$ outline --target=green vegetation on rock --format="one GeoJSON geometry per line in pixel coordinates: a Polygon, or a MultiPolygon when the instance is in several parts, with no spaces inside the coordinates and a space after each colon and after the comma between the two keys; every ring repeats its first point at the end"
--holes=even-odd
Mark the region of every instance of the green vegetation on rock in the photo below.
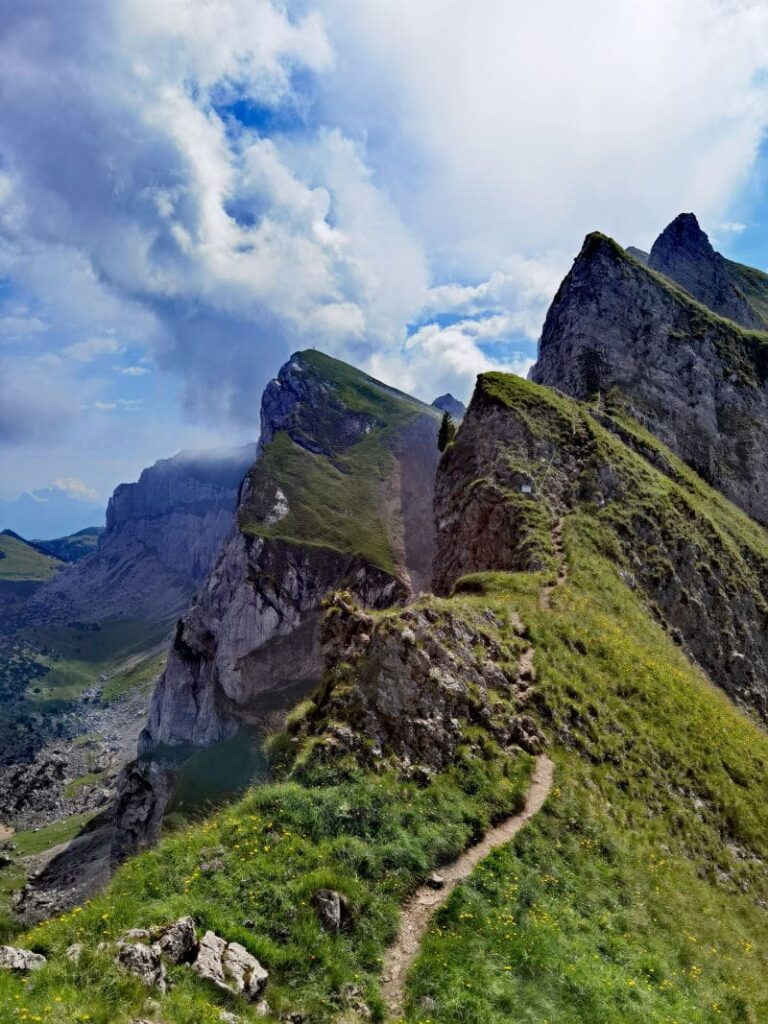
{"type": "Polygon", "coordinates": [[[250,472],[248,493],[239,513],[240,528],[245,534],[282,539],[295,544],[324,547],[352,556],[360,556],[389,573],[396,569],[387,505],[392,483],[395,451],[403,445],[402,432],[415,418],[426,417],[438,424],[439,411],[377,381],[357,369],[314,350],[298,353],[301,368],[295,374],[310,397],[295,406],[300,411],[288,430],[278,429],[250,472]]]}

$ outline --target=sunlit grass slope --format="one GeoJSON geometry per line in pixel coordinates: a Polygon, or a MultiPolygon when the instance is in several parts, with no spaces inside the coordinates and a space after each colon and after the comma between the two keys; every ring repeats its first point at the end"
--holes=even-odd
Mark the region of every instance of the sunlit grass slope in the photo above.
{"type": "Polygon", "coordinates": [[[0,580],[42,582],[55,576],[62,566],[62,562],[58,559],[42,553],[11,532],[0,532],[0,580]]]}

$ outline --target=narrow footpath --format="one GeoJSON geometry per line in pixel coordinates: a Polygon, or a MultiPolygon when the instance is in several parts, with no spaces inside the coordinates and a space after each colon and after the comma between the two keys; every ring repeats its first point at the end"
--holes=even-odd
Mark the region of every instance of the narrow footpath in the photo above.
{"type": "MultiPolygon", "coordinates": [[[[399,932],[395,941],[388,951],[383,979],[382,992],[392,1021],[400,1019],[403,1013],[407,975],[419,952],[421,944],[436,911],[446,902],[457,885],[468,877],[475,867],[494,850],[510,841],[542,808],[552,787],[554,768],[552,761],[545,755],[538,755],[524,806],[524,810],[506,819],[487,833],[480,842],[466,850],[461,856],[439,871],[444,884],[437,889],[427,884],[421,886],[403,907],[399,932]]],[[[556,581],[542,587],[539,593],[539,605],[542,610],[549,610],[552,592],[567,581],[567,568],[562,537],[564,521],[561,517],[552,530],[553,549],[559,565],[556,581]]],[[[521,655],[517,675],[521,681],[533,682],[535,678],[533,647],[528,647],[521,655]]]]}

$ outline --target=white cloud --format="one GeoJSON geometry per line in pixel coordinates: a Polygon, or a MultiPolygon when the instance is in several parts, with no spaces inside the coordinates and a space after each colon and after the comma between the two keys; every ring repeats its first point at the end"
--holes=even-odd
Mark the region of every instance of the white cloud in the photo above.
{"type": "Polygon", "coordinates": [[[14,359],[3,357],[0,361],[0,379],[2,383],[2,399],[0,403],[0,443],[13,444],[22,444],[33,441],[44,443],[55,433],[61,433],[75,414],[76,407],[69,381],[64,374],[57,374],[55,380],[51,375],[42,374],[36,361],[19,358],[14,359]]]}
{"type": "Polygon", "coordinates": [[[66,346],[62,351],[67,357],[77,362],[84,363],[91,362],[101,355],[114,354],[122,350],[118,342],[111,338],[91,337],[82,341],[66,346]]]}
{"type": "Polygon", "coordinates": [[[97,500],[97,494],[93,489],[89,487],[81,480],[71,477],[60,477],[55,479],[52,486],[64,492],[71,497],[80,500],[97,500]]]}
{"type": "Polygon", "coordinates": [[[113,411],[117,410],[130,411],[134,411],[143,406],[144,401],[140,399],[118,399],[111,401],[94,400],[92,407],[98,411],[113,411]]]}
{"type": "Polygon", "coordinates": [[[717,230],[721,232],[739,234],[743,232],[747,229],[748,225],[742,222],[726,221],[727,222],[722,222],[717,225],[717,230]]]}
{"type": "Polygon", "coordinates": [[[117,372],[123,375],[135,377],[146,376],[152,372],[145,366],[139,365],[131,365],[133,366],[121,367],[117,367],[115,368],[117,372]]]}
{"type": "Polygon", "coordinates": [[[627,242],[647,246],[665,223],[682,210],[695,209],[707,223],[721,220],[755,160],[768,116],[768,95],[765,78],[768,7],[763,0],[590,0],[543,0],[529,4],[482,0],[464,5],[438,1],[322,0],[337,53],[337,73],[324,79],[325,110],[350,132],[368,130],[370,156],[380,177],[387,181],[408,221],[444,266],[488,275],[513,251],[528,255],[553,247],[576,251],[585,232],[599,227],[627,242]]]}
{"type": "Polygon", "coordinates": [[[39,318],[34,316],[20,315],[0,316],[0,342],[18,342],[48,331],[48,325],[39,318]]]}

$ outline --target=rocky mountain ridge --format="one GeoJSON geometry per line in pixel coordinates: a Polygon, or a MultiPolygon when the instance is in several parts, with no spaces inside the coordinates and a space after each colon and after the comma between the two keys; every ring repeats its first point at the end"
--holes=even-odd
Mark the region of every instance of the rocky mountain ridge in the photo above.
{"type": "Polygon", "coordinates": [[[581,406],[550,391],[502,374],[482,375],[456,441],[442,458],[434,495],[438,526],[434,584],[437,594],[448,594],[464,576],[490,571],[552,573],[557,565],[551,539],[556,520],[586,507],[599,522],[627,584],[643,592],[652,611],[708,676],[738,703],[768,720],[768,541],[763,530],[705,485],[662,445],[627,418],[621,406],[596,409],[581,406]]]}
{"type": "Polygon", "coordinates": [[[748,331],[702,305],[672,281],[639,262],[606,235],[590,234],[549,309],[541,337],[538,360],[529,375],[533,381],[553,387],[580,399],[613,393],[622,397],[627,412],[689,464],[696,473],[761,522],[768,522],[768,452],[760,439],[768,424],[768,337],[762,332],[748,331]]]}
{"type": "Polygon", "coordinates": [[[649,268],[663,274],[683,288],[695,299],[715,312],[748,329],[766,330],[766,323],[750,305],[749,301],[733,280],[728,262],[714,250],[707,235],[700,227],[694,213],[683,213],[674,219],[656,239],[646,262],[649,268]]]}

